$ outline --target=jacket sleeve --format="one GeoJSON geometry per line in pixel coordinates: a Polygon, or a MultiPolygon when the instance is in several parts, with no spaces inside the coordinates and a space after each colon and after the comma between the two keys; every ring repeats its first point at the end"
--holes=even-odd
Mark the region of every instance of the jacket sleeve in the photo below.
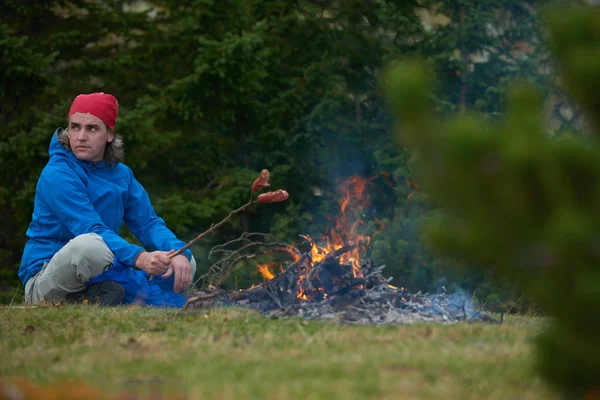
{"type": "MultiPolygon", "coordinates": [[[[147,247],[162,251],[176,250],[184,246],[184,242],[178,239],[172,231],[168,229],[163,219],[157,216],[146,191],[138,181],[131,175],[131,181],[129,185],[129,189],[127,201],[125,206],[124,221],[133,234],[147,247]]],[[[192,252],[189,249],[182,253],[191,261],[192,252]]]]}
{"type": "Polygon", "coordinates": [[[104,223],[100,216],[94,208],[89,198],[85,185],[72,169],[62,169],[60,174],[41,175],[40,179],[41,187],[37,188],[45,202],[59,219],[73,235],[77,236],[82,234],[95,233],[101,237],[118,260],[124,265],[132,267],[137,257],[145,249],[140,246],[129,243],[108,227],[104,223]]]}

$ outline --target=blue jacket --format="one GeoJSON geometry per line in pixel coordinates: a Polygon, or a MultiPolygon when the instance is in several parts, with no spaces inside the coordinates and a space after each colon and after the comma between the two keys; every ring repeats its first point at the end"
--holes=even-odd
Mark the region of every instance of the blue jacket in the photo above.
{"type": "MultiPolygon", "coordinates": [[[[156,215],[146,191],[134,177],[130,168],[121,163],[111,166],[106,165],[103,161],[95,163],[78,160],[71,151],[64,148],[57,139],[58,129],[52,136],[49,151],[50,159],[41,174],[37,184],[32,221],[26,233],[29,239],[25,246],[18,275],[23,285],[34,275],[41,270],[45,262],[49,262],[53,255],[76,236],[87,233],[98,233],[115,256],[115,266],[94,279],[90,284],[103,280],[117,281],[125,285],[126,294],[125,301],[134,300],[153,305],[183,305],[183,296],[171,292],[173,279],[162,280],[159,276],[149,283],[147,273],[132,268],[137,257],[145,248],[129,243],[117,234],[123,221],[143,245],[152,250],[166,251],[179,248],[185,245],[166,226],[163,220],[156,215]]],[[[184,254],[191,259],[191,253],[188,249],[184,254]]]]}

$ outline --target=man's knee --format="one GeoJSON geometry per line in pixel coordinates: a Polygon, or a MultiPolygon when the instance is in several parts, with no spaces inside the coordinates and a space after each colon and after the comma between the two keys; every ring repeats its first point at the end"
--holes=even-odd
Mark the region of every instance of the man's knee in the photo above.
{"type": "Polygon", "coordinates": [[[102,238],[97,233],[90,233],[80,235],[71,240],[63,250],[68,251],[72,260],[72,264],[85,270],[89,270],[89,279],[101,273],[114,263],[114,256],[102,238]]]}
{"type": "Polygon", "coordinates": [[[78,235],[59,250],[39,274],[30,279],[35,279],[29,286],[30,292],[29,301],[35,303],[44,298],[48,300],[53,299],[64,300],[67,294],[82,290],[90,279],[100,274],[114,263],[114,256],[101,237],[94,233],[78,235]]]}

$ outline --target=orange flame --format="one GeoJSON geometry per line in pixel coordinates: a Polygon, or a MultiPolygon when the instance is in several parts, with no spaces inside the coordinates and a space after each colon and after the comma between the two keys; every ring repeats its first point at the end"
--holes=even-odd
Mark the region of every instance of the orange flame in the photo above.
{"type": "MultiPolygon", "coordinates": [[[[309,236],[302,236],[311,246],[311,267],[321,262],[329,255],[347,245],[351,245],[355,247],[339,257],[339,264],[351,263],[354,277],[362,276],[360,265],[361,254],[370,244],[371,237],[358,233],[364,229],[365,224],[361,217],[361,213],[369,203],[369,197],[366,193],[368,184],[378,177],[365,178],[358,176],[352,176],[340,185],[342,196],[339,202],[339,211],[337,216],[334,220],[335,227],[330,230],[329,234],[321,239],[324,243],[323,247],[319,246],[309,236]]],[[[302,282],[305,278],[302,274],[298,283],[302,282]]],[[[301,292],[297,297],[306,296],[301,292]]]]}
{"type": "Polygon", "coordinates": [[[360,268],[360,258],[362,252],[369,246],[371,238],[357,232],[363,230],[365,224],[361,217],[361,212],[368,206],[370,199],[368,194],[366,194],[368,184],[378,177],[376,176],[367,179],[359,176],[352,176],[340,186],[343,196],[340,202],[340,211],[335,221],[335,228],[331,231],[330,235],[333,241],[333,248],[336,250],[343,247],[346,244],[354,244],[356,247],[352,250],[344,254],[340,258],[340,263],[351,262],[353,269],[353,273],[355,277],[361,275],[360,268]]]}
{"type": "Polygon", "coordinates": [[[274,278],[274,274],[271,272],[270,268],[275,265],[274,261],[269,263],[263,264],[259,264],[257,268],[258,268],[258,271],[262,276],[265,280],[270,280],[274,278]]]}
{"type": "MultiPolygon", "coordinates": [[[[365,178],[358,176],[353,176],[340,184],[339,188],[342,193],[339,203],[339,210],[336,218],[329,218],[333,221],[334,226],[327,235],[321,238],[322,245],[318,245],[310,236],[302,236],[310,245],[311,260],[305,265],[305,269],[300,273],[297,284],[301,287],[311,270],[317,264],[322,262],[329,256],[345,246],[349,246],[350,250],[340,255],[339,264],[351,265],[353,277],[361,277],[361,255],[371,243],[371,237],[363,233],[366,229],[366,224],[362,218],[363,211],[369,204],[368,188],[370,183],[379,177],[378,175],[370,178],[365,178]]],[[[301,288],[296,295],[297,299],[310,301],[319,293],[320,298],[326,298],[327,294],[320,288],[316,288],[316,292],[311,291],[306,294],[301,288]]],[[[272,264],[259,265],[259,272],[267,279],[272,279],[273,275],[269,268],[272,264]]],[[[376,230],[375,235],[384,230],[389,223],[380,221],[375,218],[376,230]]],[[[380,174],[388,185],[394,187],[389,178],[389,173],[380,174]]],[[[293,257],[295,263],[298,257],[293,257]]]]}

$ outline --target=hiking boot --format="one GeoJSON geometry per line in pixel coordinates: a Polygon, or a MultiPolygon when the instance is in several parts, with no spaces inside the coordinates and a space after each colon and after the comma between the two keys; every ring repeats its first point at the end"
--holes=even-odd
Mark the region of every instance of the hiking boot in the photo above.
{"type": "Polygon", "coordinates": [[[119,304],[122,300],[124,296],[124,287],[117,283],[110,281],[105,281],[90,285],[84,289],[84,290],[67,295],[67,301],[71,303],[76,303],[80,304],[84,303],[95,304],[105,306],[109,306],[119,304]]]}

